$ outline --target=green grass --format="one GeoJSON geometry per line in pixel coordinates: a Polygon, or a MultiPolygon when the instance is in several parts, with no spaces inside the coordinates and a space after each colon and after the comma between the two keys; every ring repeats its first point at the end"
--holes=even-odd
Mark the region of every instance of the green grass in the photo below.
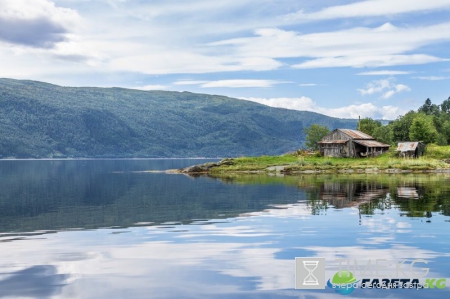
{"type": "Polygon", "coordinates": [[[427,147],[425,156],[429,158],[440,159],[444,160],[450,158],[450,146],[445,146],[431,145],[427,146],[427,147]]]}
{"type": "Polygon", "coordinates": [[[232,159],[233,165],[224,165],[212,169],[212,173],[241,172],[266,171],[269,166],[285,166],[285,172],[291,172],[310,170],[330,172],[336,172],[340,170],[352,170],[356,172],[366,171],[366,169],[381,170],[393,169],[419,171],[440,169],[445,168],[450,168],[450,164],[445,163],[444,160],[450,157],[450,146],[430,146],[424,156],[417,159],[403,158],[397,157],[396,151],[391,151],[377,157],[367,158],[340,158],[324,157],[303,153],[289,154],[278,156],[244,157],[232,159]]]}

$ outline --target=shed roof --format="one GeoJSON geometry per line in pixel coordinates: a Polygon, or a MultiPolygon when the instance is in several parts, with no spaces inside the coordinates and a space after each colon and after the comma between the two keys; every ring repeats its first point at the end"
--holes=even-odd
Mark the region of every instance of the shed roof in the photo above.
{"type": "Polygon", "coordinates": [[[347,135],[353,139],[375,139],[375,138],[369,135],[357,130],[345,129],[337,129],[347,135]]]}
{"type": "Polygon", "coordinates": [[[391,146],[374,140],[353,140],[353,142],[357,143],[370,148],[377,147],[389,147],[391,146]]]}
{"type": "Polygon", "coordinates": [[[399,142],[398,144],[397,151],[403,152],[410,151],[415,151],[420,142],[421,141],[416,141],[414,142],[399,142]]]}

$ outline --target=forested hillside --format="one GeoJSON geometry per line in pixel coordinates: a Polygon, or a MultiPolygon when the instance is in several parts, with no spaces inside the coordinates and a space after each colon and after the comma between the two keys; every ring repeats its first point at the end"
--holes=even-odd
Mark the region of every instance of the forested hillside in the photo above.
{"type": "Polygon", "coordinates": [[[63,87],[40,82],[0,79],[0,157],[34,158],[59,157],[181,157],[196,156],[217,157],[247,155],[278,154],[297,149],[302,146],[305,136],[303,129],[314,123],[325,125],[331,128],[356,128],[356,120],[346,120],[333,118],[315,113],[267,107],[256,103],[215,95],[197,94],[186,92],[152,91],[144,91],[116,88],[85,88],[63,87]]]}

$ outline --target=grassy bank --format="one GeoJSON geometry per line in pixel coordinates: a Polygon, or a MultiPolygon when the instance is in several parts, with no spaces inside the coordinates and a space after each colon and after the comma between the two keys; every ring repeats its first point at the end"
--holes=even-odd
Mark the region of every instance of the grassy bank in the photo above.
{"type": "Polygon", "coordinates": [[[231,165],[221,165],[208,170],[212,173],[245,172],[279,172],[290,173],[314,171],[327,172],[335,172],[344,171],[348,172],[389,171],[424,171],[431,170],[450,169],[450,164],[446,163],[446,159],[450,159],[450,146],[429,146],[424,156],[417,159],[411,159],[399,158],[394,150],[377,157],[367,158],[342,158],[322,157],[315,154],[304,152],[300,152],[278,156],[243,157],[231,159],[231,165]]]}

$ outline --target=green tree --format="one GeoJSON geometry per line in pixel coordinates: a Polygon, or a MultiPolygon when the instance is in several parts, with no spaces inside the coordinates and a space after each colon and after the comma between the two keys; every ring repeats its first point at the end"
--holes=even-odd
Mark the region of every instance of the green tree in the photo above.
{"type": "Polygon", "coordinates": [[[440,105],[441,111],[448,114],[449,112],[450,114],[450,96],[448,99],[443,101],[444,102],[440,105]]]}
{"type": "Polygon", "coordinates": [[[426,143],[431,143],[435,142],[438,136],[438,133],[434,125],[432,117],[419,113],[413,120],[411,125],[409,134],[410,140],[418,141],[422,141],[426,143]]]}
{"type": "Polygon", "coordinates": [[[427,115],[439,115],[440,111],[440,107],[438,105],[432,104],[431,100],[428,98],[425,102],[418,110],[418,112],[421,112],[427,115]]]}
{"type": "Polygon", "coordinates": [[[382,126],[381,122],[379,121],[374,120],[370,118],[365,118],[361,120],[359,124],[359,130],[362,132],[372,136],[375,130],[376,129],[382,126]]]}
{"type": "Polygon", "coordinates": [[[443,123],[442,130],[440,133],[446,138],[446,139],[448,145],[450,142],[450,121],[446,121],[443,123]]]}
{"type": "Polygon", "coordinates": [[[401,116],[396,120],[390,124],[392,132],[393,141],[395,142],[404,141],[410,141],[409,132],[410,128],[412,124],[413,120],[417,114],[417,112],[411,110],[403,116],[401,116]]]}
{"type": "Polygon", "coordinates": [[[382,142],[386,144],[392,144],[393,142],[393,133],[390,125],[386,125],[388,126],[382,126],[375,128],[372,135],[371,136],[375,138],[378,141],[382,142]]]}
{"type": "Polygon", "coordinates": [[[330,133],[330,131],[328,127],[316,124],[312,124],[309,128],[304,129],[304,131],[306,135],[306,140],[305,145],[308,149],[317,150],[318,148],[318,142],[324,137],[330,133]]]}
{"type": "Polygon", "coordinates": [[[441,133],[438,133],[437,138],[436,136],[436,141],[435,141],[437,145],[444,146],[448,144],[447,139],[445,135],[441,133]]]}

